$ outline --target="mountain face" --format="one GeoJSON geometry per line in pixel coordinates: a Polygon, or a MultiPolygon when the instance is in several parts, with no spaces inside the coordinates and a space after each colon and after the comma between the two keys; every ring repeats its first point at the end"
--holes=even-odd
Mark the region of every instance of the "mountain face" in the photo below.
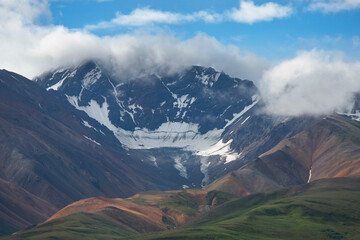
{"type": "MultiPolygon", "coordinates": [[[[42,221],[54,211],[72,202],[83,198],[96,196],[117,197],[127,197],[141,191],[150,190],[166,190],[193,187],[200,187],[243,165],[264,148],[267,150],[277,143],[276,139],[297,133],[304,126],[291,128],[292,122],[279,119],[273,119],[257,114],[260,99],[256,94],[256,89],[251,82],[232,78],[223,73],[219,73],[210,68],[193,67],[181,74],[162,78],[158,76],[125,82],[117,82],[94,62],[90,62],[79,67],[57,71],[39,78],[37,82],[45,88],[17,74],[4,70],[0,71],[0,148],[1,180],[19,189],[14,193],[21,201],[15,204],[15,209],[20,209],[27,204],[25,199],[38,198],[47,206],[45,212],[40,213],[35,209],[24,210],[27,214],[20,214],[14,218],[4,217],[13,226],[19,228],[42,221]],[[242,134],[245,128],[258,129],[251,141],[245,141],[247,135],[242,134]],[[219,121],[210,121],[213,117],[219,121]]],[[[9,188],[2,197],[2,201],[6,201],[9,188]]]]}
{"type": "Polygon", "coordinates": [[[222,190],[240,196],[244,196],[254,193],[268,191],[287,186],[297,185],[307,183],[317,179],[328,178],[344,177],[360,173],[360,123],[340,116],[327,116],[317,122],[298,134],[290,138],[283,140],[270,150],[264,153],[254,160],[238,170],[227,175],[225,177],[215,181],[205,188],[209,190],[222,190]]]}
{"type": "Polygon", "coordinates": [[[121,143],[129,149],[145,149],[163,147],[179,147],[191,150],[201,150],[217,142],[226,127],[257,103],[259,99],[256,88],[251,81],[232,78],[211,68],[193,67],[178,74],[162,77],[158,75],[143,76],[137,79],[123,80],[113,76],[93,61],[91,61],[74,69],[63,69],[45,75],[35,80],[48,90],[55,90],[65,94],[69,102],[78,109],[82,110],[115,133],[121,143]]]}
{"type": "MultiPolygon", "coordinates": [[[[67,68],[47,73],[35,79],[38,84],[52,93],[62,94],[76,109],[83,111],[91,118],[109,129],[131,156],[153,165],[163,172],[168,172],[171,180],[177,182],[179,187],[201,187],[231,171],[237,169],[277,144],[280,140],[298,133],[314,119],[304,118],[288,119],[280,117],[271,117],[260,113],[261,106],[261,99],[255,86],[251,81],[234,78],[210,68],[195,66],[170,76],[148,75],[139,77],[135,79],[122,79],[118,76],[114,76],[99,64],[94,61],[90,61],[77,67],[67,68]]],[[[86,127],[95,128],[90,123],[84,122],[86,127]]]]}
{"type": "MultiPolygon", "coordinates": [[[[169,178],[178,182],[178,186],[200,187],[208,183],[226,169],[225,163],[236,160],[238,154],[230,149],[231,140],[224,143],[221,138],[227,128],[235,122],[243,119],[243,115],[257,104],[260,99],[257,93],[257,89],[251,81],[232,78],[211,68],[197,67],[192,67],[180,73],[169,76],[150,75],[140,77],[136,79],[122,79],[112,75],[97,63],[91,61],[74,68],[61,69],[44,75],[34,80],[41,86],[47,89],[50,93],[55,91],[63,95],[76,109],[86,112],[88,116],[109,129],[116,137],[129,154],[155,166],[163,172],[169,172],[169,178]],[[220,159],[218,149],[226,159],[220,159]],[[180,176],[180,180],[173,179],[173,175],[180,176]],[[213,154],[213,147],[217,148],[213,154]]],[[[91,124],[85,123],[86,127],[93,128],[91,124]]]]}
{"type": "Polygon", "coordinates": [[[263,115],[260,111],[262,105],[255,86],[251,81],[232,78],[211,68],[193,67],[171,76],[152,75],[130,80],[124,80],[112,75],[98,64],[91,61],[77,67],[57,70],[37,78],[35,83],[19,75],[4,70],[0,71],[0,137],[1,145],[0,162],[2,166],[0,178],[26,192],[19,194],[21,200],[27,193],[49,204],[48,209],[45,214],[30,210],[35,216],[26,215],[20,220],[14,219],[10,221],[16,227],[23,227],[30,223],[35,223],[49,215],[53,211],[82,198],[97,196],[116,197],[127,197],[141,191],[152,190],[165,190],[200,187],[242,166],[260,154],[274,146],[282,139],[297,133],[314,120],[310,118],[288,119],[263,115]]]}
{"type": "Polygon", "coordinates": [[[156,167],[131,156],[126,152],[110,130],[103,126],[83,112],[76,109],[61,96],[48,92],[33,82],[21,76],[1,69],[0,76],[0,177],[2,187],[0,203],[9,203],[9,199],[13,198],[17,200],[0,208],[0,221],[15,227],[20,228],[43,221],[55,211],[70,203],[83,198],[95,196],[127,197],[144,190],[161,190],[179,188],[178,177],[173,177],[174,181],[170,181],[169,173],[163,173],[156,167]],[[85,123],[94,127],[89,128],[85,123]]]}

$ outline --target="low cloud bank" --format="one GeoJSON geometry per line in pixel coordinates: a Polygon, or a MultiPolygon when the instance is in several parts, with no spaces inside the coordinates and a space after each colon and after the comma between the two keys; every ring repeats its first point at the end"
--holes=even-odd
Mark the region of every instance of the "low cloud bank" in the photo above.
{"type": "Polygon", "coordinates": [[[49,16],[48,6],[45,1],[31,0],[24,0],[17,4],[10,0],[0,4],[0,23],[0,67],[17,72],[31,78],[47,70],[64,66],[76,65],[85,60],[92,59],[100,60],[120,78],[134,78],[140,74],[145,74],[158,72],[167,74],[178,71],[191,65],[211,66],[234,76],[251,79],[260,79],[262,70],[268,67],[267,61],[251,53],[243,51],[232,45],[224,45],[212,37],[203,34],[199,34],[189,39],[179,39],[172,35],[160,34],[153,35],[136,33],[100,37],[82,29],[69,29],[63,26],[47,25],[43,26],[36,24],[37,19],[49,16]]]}
{"type": "Polygon", "coordinates": [[[349,109],[352,105],[355,93],[360,92],[360,62],[350,62],[346,61],[341,53],[323,51],[315,49],[311,51],[305,51],[299,52],[295,58],[283,61],[265,72],[260,82],[260,87],[266,106],[266,112],[270,114],[293,116],[306,115],[312,115],[329,114],[338,111],[343,111],[349,109]]]}

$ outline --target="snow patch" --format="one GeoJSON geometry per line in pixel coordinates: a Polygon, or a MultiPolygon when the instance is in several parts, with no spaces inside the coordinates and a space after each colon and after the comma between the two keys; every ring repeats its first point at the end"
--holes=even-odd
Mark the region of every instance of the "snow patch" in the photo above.
{"type": "Polygon", "coordinates": [[[354,111],[356,112],[350,113],[352,112],[342,113],[338,113],[338,114],[347,116],[351,118],[353,120],[360,121],[360,111],[358,110],[354,111]]]}
{"type": "Polygon", "coordinates": [[[188,105],[189,100],[187,100],[188,94],[186,95],[184,95],[179,98],[177,98],[177,102],[174,102],[173,105],[174,107],[178,107],[179,109],[186,108],[188,105]]]}
{"type": "Polygon", "coordinates": [[[187,112],[186,109],[184,112],[184,108],[185,109],[190,105],[197,99],[195,97],[188,99],[189,94],[185,95],[184,95],[176,99],[177,101],[173,103],[173,106],[178,108],[177,115],[176,113],[176,118],[179,118],[181,114],[182,115],[181,118],[182,119],[184,118],[187,112]]]}
{"type": "Polygon", "coordinates": [[[98,131],[96,128],[91,125],[86,121],[82,119],[82,124],[87,127],[95,130],[98,131]]]}
{"type": "Polygon", "coordinates": [[[208,172],[208,168],[210,164],[210,161],[207,160],[207,158],[201,158],[200,161],[200,170],[204,175],[204,177],[201,183],[201,185],[202,187],[210,183],[210,178],[208,172]]]}
{"type": "Polygon", "coordinates": [[[101,144],[94,140],[89,137],[88,137],[84,135],[83,135],[85,139],[86,139],[100,146],[101,146],[101,144]]]}
{"type": "Polygon", "coordinates": [[[65,77],[63,77],[60,81],[53,85],[45,89],[48,91],[50,90],[54,90],[56,91],[62,86],[64,82],[67,77],[66,75],[65,77]]]}
{"type": "Polygon", "coordinates": [[[240,124],[242,125],[251,117],[249,116],[240,124]]]}
{"type": "Polygon", "coordinates": [[[221,118],[232,105],[228,106],[220,115],[221,118]]]}
{"type": "Polygon", "coordinates": [[[199,152],[198,155],[206,156],[215,155],[222,155],[226,157],[226,163],[235,160],[239,155],[230,151],[230,143],[232,142],[223,143],[221,139],[222,134],[228,126],[237,120],[260,100],[257,96],[251,105],[247,106],[238,114],[233,114],[234,118],[227,122],[226,126],[221,129],[214,129],[202,134],[199,131],[199,125],[194,123],[176,122],[169,121],[164,123],[156,130],[151,130],[144,128],[138,128],[133,131],[127,131],[117,127],[112,124],[109,118],[109,106],[105,97],[104,98],[104,103],[100,106],[95,100],[91,100],[87,106],[79,106],[77,96],[67,96],[68,101],[76,108],[87,113],[89,117],[93,118],[113,132],[115,136],[124,147],[130,149],[150,149],[163,147],[178,148],[194,152],[199,152]]]}
{"type": "Polygon", "coordinates": [[[238,119],[249,110],[259,102],[261,98],[259,97],[261,96],[255,95],[253,96],[252,97],[253,102],[252,104],[245,107],[240,113],[234,114],[233,115],[233,119],[227,122],[226,126],[225,127],[225,128],[232,124],[234,121],[238,119]]]}
{"type": "Polygon", "coordinates": [[[112,131],[116,131],[117,129],[111,122],[109,118],[108,117],[109,112],[108,108],[109,106],[105,97],[104,98],[105,100],[101,107],[95,100],[91,100],[88,104],[90,105],[86,106],[79,106],[78,103],[78,98],[75,96],[67,96],[66,94],[66,96],[68,100],[76,109],[81,110],[87,113],[89,117],[90,117],[96,120],[101,124],[102,124],[112,131]]]}
{"type": "Polygon", "coordinates": [[[77,69],[74,70],[67,76],[73,78],[76,74],[77,73],[77,69]]]}
{"type": "Polygon", "coordinates": [[[237,159],[241,157],[241,153],[239,154],[232,150],[230,146],[233,140],[234,139],[231,139],[227,142],[225,144],[221,138],[218,142],[209,148],[205,150],[197,152],[196,155],[205,156],[211,156],[218,155],[224,158],[225,160],[225,164],[226,164],[237,159]]]}
{"type": "Polygon", "coordinates": [[[97,82],[100,78],[102,73],[101,69],[98,67],[95,68],[91,70],[91,71],[87,73],[82,81],[82,85],[86,90],[90,86],[97,82]]]}
{"type": "Polygon", "coordinates": [[[307,182],[308,184],[310,182],[312,174],[312,166],[309,171],[309,176],[307,182]]]}
{"type": "Polygon", "coordinates": [[[213,75],[207,75],[203,73],[205,72],[202,72],[201,75],[196,75],[195,78],[196,79],[200,80],[202,84],[206,86],[210,85],[211,88],[216,81],[217,83],[218,78],[220,77],[221,73],[211,74],[213,75]]]}
{"type": "Polygon", "coordinates": [[[158,167],[157,160],[154,156],[149,156],[149,160],[152,161],[155,166],[158,167]]]}
{"type": "Polygon", "coordinates": [[[60,69],[54,73],[50,79],[50,81],[54,78],[57,73],[61,73],[64,72],[62,76],[62,79],[55,84],[45,89],[48,90],[46,91],[53,90],[58,91],[59,89],[63,84],[66,79],[70,77],[74,77],[77,71],[78,70],[73,70],[70,74],[68,69],[67,71],[64,69],[60,69]]]}
{"type": "Polygon", "coordinates": [[[188,178],[187,171],[185,167],[181,162],[181,158],[179,157],[175,157],[174,160],[175,163],[174,166],[179,172],[179,175],[187,179],[188,178]]]}

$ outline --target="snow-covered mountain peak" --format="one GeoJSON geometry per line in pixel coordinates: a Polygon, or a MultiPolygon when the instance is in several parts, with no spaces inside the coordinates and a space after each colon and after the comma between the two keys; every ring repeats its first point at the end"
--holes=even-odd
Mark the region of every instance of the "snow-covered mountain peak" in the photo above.
{"type": "Polygon", "coordinates": [[[258,102],[257,90],[252,82],[231,77],[214,69],[197,66],[192,67],[180,73],[169,76],[160,76],[155,74],[128,81],[123,81],[115,77],[95,62],[91,61],[75,68],[62,69],[42,76],[37,81],[46,88],[58,91],[64,94],[72,105],[78,109],[84,111],[91,117],[111,130],[124,146],[131,149],[147,149],[163,147],[170,147],[181,148],[192,151],[203,151],[220,141],[224,129],[237,120],[241,119],[243,114],[258,102]]]}

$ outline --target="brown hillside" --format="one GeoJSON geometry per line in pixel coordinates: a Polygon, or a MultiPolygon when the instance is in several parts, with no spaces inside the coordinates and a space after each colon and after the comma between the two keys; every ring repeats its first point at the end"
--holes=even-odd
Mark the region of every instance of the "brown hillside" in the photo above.
{"type": "Polygon", "coordinates": [[[360,123],[356,121],[337,116],[329,116],[324,118],[304,131],[291,138],[283,140],[279,144],[256,159],[238,170],[212,183],[204,188],[207,190],[221,190],[241,196],[245,196],[252,193],[262,192],[271,190],[282,187],[303,184],[313,180],[325,178],[344,177],[360,173],[360,123]]]}

